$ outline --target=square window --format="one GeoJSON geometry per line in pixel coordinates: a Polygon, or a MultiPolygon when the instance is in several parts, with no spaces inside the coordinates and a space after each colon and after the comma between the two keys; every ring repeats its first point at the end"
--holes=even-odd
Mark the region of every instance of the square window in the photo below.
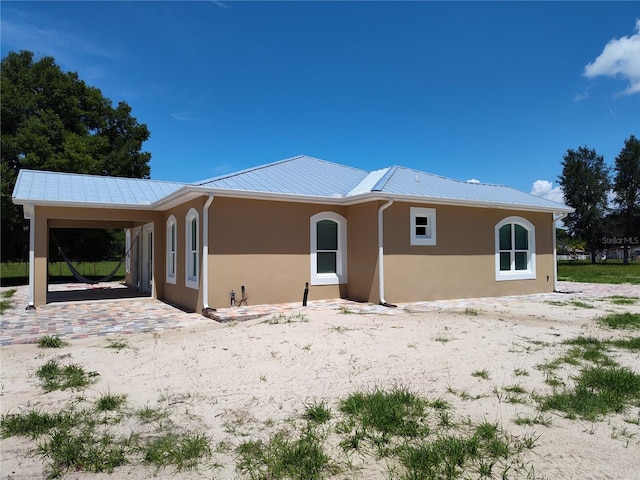
{"type": "Polygon", "coordinates": [[[432,208],[410,207],[410,214],[411,230],[410,245],[436,245],[436,210],[432,208]]]}

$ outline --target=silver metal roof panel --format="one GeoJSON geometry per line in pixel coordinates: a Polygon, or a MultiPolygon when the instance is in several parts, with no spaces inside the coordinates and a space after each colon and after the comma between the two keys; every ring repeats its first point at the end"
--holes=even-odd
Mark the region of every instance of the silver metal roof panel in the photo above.
{"type": "Polygon", "coordinates": [[[19,173],[13,193],[13,200],[19,204],[38,202],[63,203],[77,203],[115,205],[147,205],[159,200],[181,188],[184,184],[143,179],[125,178],[26,170],[22,169],[19,173]]]}
{"type": "Polygon", "coordinates": [[[391,167],[388,177],[376,187],[379,192],[389,194],[413,196],[441,200],[450,200],[494,204],[515,205],[549,209],[568,209],[565,205],[559,204],[506,186],[489,184],[465,182],[403,167],[391,167]]]}
{"type": "Polygon", "coordinates": [[[223,189],[322,197],[344,197],[370,173],[366,171],[306,156],[300,156],[292,158],[204,181],[196,185],[214,189],[223,189]]]}

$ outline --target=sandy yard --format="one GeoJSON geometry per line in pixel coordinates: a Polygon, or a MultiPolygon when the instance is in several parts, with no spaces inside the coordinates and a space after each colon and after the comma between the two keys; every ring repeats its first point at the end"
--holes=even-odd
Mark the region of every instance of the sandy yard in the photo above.
{"type": "MultiPolygon", "coordinates": [[[[41,349],[34,345],[9,345],[1,348],[1,411],[3,415],[31,410],[52,411],[88,404],[103,394],[126,395],[126,408],[133,412],[144,407],[167,409],[175,428],[206,434],[213,452],[196,470],[179,472],[136,464],[119,467],[111,475],[67,472],[64,479],[106,478],[243,478],[235,468],[237,457],[234,448],[251,438],[265,440],[300,416],[306,406],[323,400],[337,418],[339,400],[354,392],[402,386],[426,398],[447,400],[454,421],[493,422],[514,437],[535,436],[535,448],[522,454],[529,472],[510,472],[511,478],[582,479],[640,479],[640,405],[631,406],[625,413],[608,415],[597,421],[570,419],[560,412],[539,412],[533,396],[551,393],[547,373],[538,367],[559,357],[571,347],[561,342],[583,335],[604,339],[638,336],[638,331],[614,330],[602,327],[593,319],[614,312],[640,312],[640,299],[629,305],[619,305],[606,298],[575,299],[567,295],[559,301],[511,301],[476,309],[412,313],[410,309],[399,315],[355,314],[343,311],[302,311],[229,324],[205,323],[170,331],[73,340],[61,349],[41,349]],[[50,359],[57,358],[99,373],[95,383],[83,390],[45,393],[33,373],[50,359]],[[513,422],[517,418],[544,418],[547,424],[519,425],[513,422]],[[507,394],[516,384],[526,392],[515,396],[507,394]],[[105,348],[122,341],[121,349],[105,348]]],[[[44,478],[45,460],[31,453],[36,442],[22,436],[1,439],[1,479],[44,478]]],[[[366,452],[341,453],[339,449],[329,447],[336,458],[352,466],[334,478],[390,478],[388,461],[366,452]]],[[[638,350],[611,349],[609,355],[620,364],[640,373],[638,350]]],[[[554,373],[569,386],[580,367],[564,365],[554,373]]],[[[138,429],[127,422],[121,429],[138,429]]]]}

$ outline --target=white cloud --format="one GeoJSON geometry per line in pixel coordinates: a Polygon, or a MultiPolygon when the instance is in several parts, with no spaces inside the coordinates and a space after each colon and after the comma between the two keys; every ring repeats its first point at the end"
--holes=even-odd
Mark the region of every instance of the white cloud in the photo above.
{"type": "Polygon", "coordinates": [[[605,46],[601,54],[592,62],[585,66],[584,76],[588,78],[594,78],[600,76],[614,77],[619,76],[629,81],[629,84],[623,93],[627,94],[640,93],[640,19],[636,21],[634,36],[624,36],[618,39],[612,39],[605,46]]]}
{"type": "Polygon", "coordinates": [[[554,202],[559,203],[564,203],[564,199],[563,192],[560,186],[553,187],[552,182],[545,180],[537,180],[532,184],[531,194],[554,202]]]}
{"type": "Polygon", "coordinates": [[[465,181],[467,182],[465,183],[477,184],[482,183],[479,180],[475,179],[469,179],[465,181]]]}

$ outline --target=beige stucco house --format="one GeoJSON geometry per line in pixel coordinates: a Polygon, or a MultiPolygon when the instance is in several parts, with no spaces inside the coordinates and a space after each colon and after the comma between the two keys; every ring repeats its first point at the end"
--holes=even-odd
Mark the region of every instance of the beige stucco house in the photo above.
{"type": "Polygon", "coordinates": [[[503,186],[463,182],[397,166],[370,172],[305,156],[301,156],[192,184],[21,170],[13,195],[14,202],[24,206],[25,217],[30,220],[30,306],[47,303],[48,229],[68,227],[114,227],[127,229],[127,282],[159,299],[195,311],[229,306],[233,290],[238,301],[244,285],[250,305],[301,301],[307,283],[309,300],[343,298],[385,304],[427,300],[551,292],[556,288],[555,223],[572,210],[568,207],[503,186]]]}

